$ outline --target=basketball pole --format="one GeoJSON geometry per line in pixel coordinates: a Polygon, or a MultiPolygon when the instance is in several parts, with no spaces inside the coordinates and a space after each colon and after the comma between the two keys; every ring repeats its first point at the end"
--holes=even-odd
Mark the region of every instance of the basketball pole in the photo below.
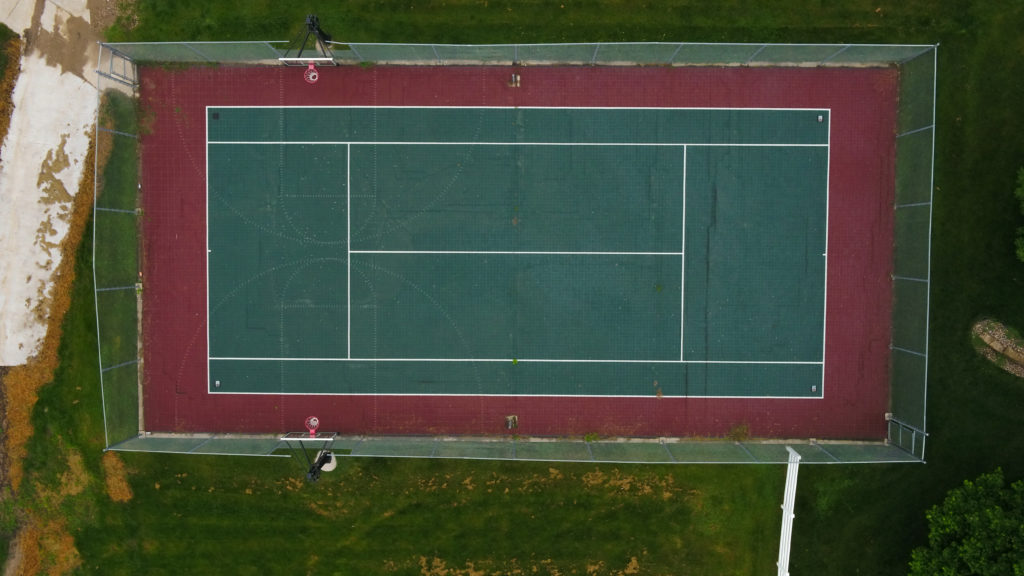
{"type": "Polygon", "coordinates": [[[336,434],[332,433],[322,437],[318,437],[312,442],[304,436],[300,438],[289,436],[281,437],[280,441],[285,443],[288,447],[289,451],[294,452],[295,448],[293,441],[297,443],[306,461],[306,479],[311,482],[316,482],[319,478],[321,472],[319,458],[315,461],[309,457],[309,452],[306,446],[307,442],[314,443],[319,443],[315,450],[315,454],[319,455],[325,452],[331,453],[331,449],[336,434]]]}
{"type": "Polygon", "coordinates": [[[789,456],[782,508],[783,509],[778,562],[778,576],[789,576],[789,564],[791,545],[791,538],[797,483],[798,470],[801,457],[791,446],[786,446],[789,456]]]}
{"type": "MultiPolygon", "coordinates": [[[[293,58],[297,59],[302,57],[303,52],[308,46],[311,35],[313,39],[313,44],[312,48],[315,53],[317,58],[330,58],[330,51],[327,43],[331,40],[331,36],[321,29],[318,17],[314,14],[310,14],[306,16],[305,31],[300,33],[292,45],[296,47],[297,52],[293,58]]],[[[290,46],[285,54],[286,58],[291,48],[290,46]]]]}

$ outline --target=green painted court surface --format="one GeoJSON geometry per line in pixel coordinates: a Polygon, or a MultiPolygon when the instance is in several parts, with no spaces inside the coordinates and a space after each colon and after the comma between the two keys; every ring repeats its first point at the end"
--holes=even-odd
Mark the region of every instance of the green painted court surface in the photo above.
{"type": "Polygon", "coordinates": [[[207,110],[209,376],[211,393],[244,393],[822,397],[830,118],[827,110],[266,107],[207,110]]]}

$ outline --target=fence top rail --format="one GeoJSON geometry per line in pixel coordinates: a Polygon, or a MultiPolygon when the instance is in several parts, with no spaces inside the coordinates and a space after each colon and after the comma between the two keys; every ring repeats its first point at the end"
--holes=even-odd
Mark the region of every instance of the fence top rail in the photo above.
{"type": "MultiPolygon", "coordinates": [[[[578,463],[659,464],[772,465],[787,464],[790,449],[801,455],[803,464],[851,464],[921,462],[920,458],[899,447],[884,442],[783,440],[736,442],[724,439],[715,440],[678,438],[608,439],[589,442],[584,439],[538,437],[538,438],[423,436],[379,436],[347,435],[334,438],[333,450],[340,456],[350,457],[450,459],[578,463]],[[521,453],[530,446],[549,446],[545,453],[521,453]],[[649,449],[659,446],[667,452],[654,457],[649,449]],[[590,451],[590,447],[603,449],[600,453],[590,451]],[[586,453],[579,452],[580,445],[587,447],[586,453]],[[685,451],[677,453],[670,452],[676,447],[685,451]],[[820,458],[819,451],[829,458],[820,458]],[[687,448],[699,451],[687,453],[687,448]]],[[[187,434],[148,432],[108,446],[106,450],[194,454],[280,456],[277,450],[285,447],[276,436],[241,434],[187,434]]]]}
{"type": "MultiPolygon", "coordinates": [[[[584,46],[605,45],[620,46],[624,45],[643,46],[677,46],[681,44],[690,44],[700,46],[860,46],[886,48],[894,47],[911,48],[934,48],[939,44],[893,44],[842,42],[681,42],[530,42],[483,44],[463,44],[440,42],[345,42],[332,40],[331,44],[353,44],[357,46],[458,46],[475,47],[498,46],[584,46]]],[[[97,42],[106,46],[129,46],[159,44],[261,44],[269,42],[275,45],[289,40],[165,40],[163,41],[129,42],[97,42]]]]}
{"type": "MultiPolygon", "coordinates": [[[[542,43],[504,43],[482,44],[432,43],[356,42],[331,41],[330,44],[365,46],[405,46],[488,47],[543,46],[583,46],[606,45],[635,45],[639,46],[654,45],[670,46],[685,45],[714,46],[785,46],[808,47],[878,47],[887,48],[894,47],[917,48],[935,48],[939,44],[892,44],[870,43],[783,43],[761,42],[693,42],[686,41],[674,42],[651,42],[633,41],[611,42],[542,43]]],[[[197,44],[249,44],[282,43],[289,42],[284,40],[250,41],[202,41],[183,40],[175,41],[99,42],[106,46],[197,44]]]]}
{"type": "Polygon", "coordinates": [[[105,47],[130,46],[165,45],[198,44],[219,44],[223,45],[238,44],[253,44],[280,43],[288,43],[288,40],[246,41],[203,41],[182,40],[178,41],[148,41],[126,42],[97,42],[105,47]]]}
{"type": "Polygon", "coordinates": [[[410,46],[493,47],[538,46],[584,46],[607,45],[618,46],[622,45],[653,46],[657,45],[664,46],[690,45],[705,46],[778,46],[815,47],[878,47],[887,48],[894,47],[917,48],[935,48],[938,44],[878,44],[838,43],[783,43],[761,42],[726,42],[722,43],[681,41],[677,42],[588,42],[566,43],[507,43],[485,44],[420,43],[351,42],[330,41],[331,44],[353,45],[410,46]]]}
{"type": "MultiPolygon", "coordinates": [[[[509,63],[550,65],[561,64],[621,65],[626,64],[700,65],[707,64],[772,65],[841,66],[859,63],[876,65],[901,64],[936,50],[938,44],[775,43],[763,42],[718,43],[706,42],[609,42],[466,44],[442,43],[388,43],[331,41],[326,44],[337,53],[331,56],[340,62],[366,62],[445,65],[456,63],[496,64],[509,63]]],[[[158,62],[193,62],[198,57],[208,62],[268,63],[276,57],[286,55],[288,41],[180,41],[99,43],[104,47],[124,58],[158,62]],[[258,47],[265,52],[253,52],[258,47]]]]}

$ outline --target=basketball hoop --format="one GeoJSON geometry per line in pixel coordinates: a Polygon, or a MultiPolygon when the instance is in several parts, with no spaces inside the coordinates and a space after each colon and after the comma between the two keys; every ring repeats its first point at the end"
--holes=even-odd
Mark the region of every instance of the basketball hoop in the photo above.
{"type": "Polygon", "coordinates": [[[310,62],[307,69],[304,72],[304,78],[307,83],[311,84],[315,84],[318,80],[319,75],[316,69],[315,63],[310,62]]]}
{"type": "Polygon", "coordinates": [[[307,467],[306,479],[311,482],[315,482],[319,479],[321,472],[329,472],[335,469],[337,465],[337,459],[333,453],[331,448],[337,436],[335,432],[319,433],[320,420],[315,416],[308,416],[304,422],[307,432],[290,432],[280,437],[280,441],[288,446],[289,450],[300,450],[305,458],[307,467]],[[314,458],[310,458],[312,452],[314,458]]]}
{"type": "Polygon", "coordinates": [[[305,421],[305,426],[309,433],[310,438],[316,438],[316,432],[319,426],[319,419],[315,416],[308,416],[305,421]]]}

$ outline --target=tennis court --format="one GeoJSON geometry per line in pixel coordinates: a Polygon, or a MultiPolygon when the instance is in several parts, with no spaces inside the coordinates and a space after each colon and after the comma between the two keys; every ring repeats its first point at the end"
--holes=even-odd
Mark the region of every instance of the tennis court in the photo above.
{"type": "Polygon", "coordinates": [[[826,109],[268,106],[207,106],[206,115],[208,385],[210,393],[398,395],[822,398],[824,378],[830,112],[826,109]]]}

